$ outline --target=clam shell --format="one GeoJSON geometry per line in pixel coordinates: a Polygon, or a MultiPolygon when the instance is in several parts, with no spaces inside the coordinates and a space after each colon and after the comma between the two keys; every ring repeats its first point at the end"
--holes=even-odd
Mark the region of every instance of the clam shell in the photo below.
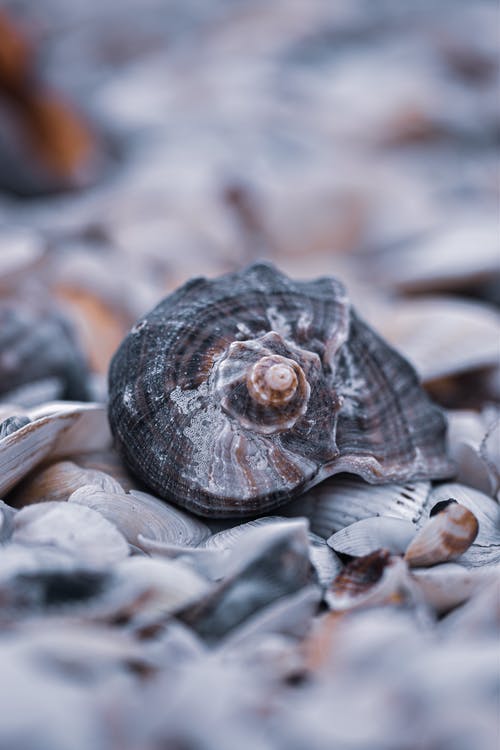
{"type": "Polygon", "coordinates": [[[370,485],[358,478],[341,475],[326,480],[286,506],[282,511],[288,515],[303,515],[309,519],[311,530],[326,539],[334,533],[358,521],[375,516],[389,516],[416,523],[424,513],[431,487],[430,482],[422,482],[403,484],[390,484],[379,486],[370,485]]]}
{"type": "Polygon", "coordinates": [[[242,646],[247,642],[257,638],[261,638],[263,633],[278,633],[296,638],[304,636],[309,628],[311,618],[320,604],[321,594],[317,586],[308,586],[288,596],[282,597],[273,602],[253,616],[249,617],[242,625],[231,631],[221,644],[221,648],[228,649],[242,646]]]}
{"type": "Polygon", "coordinates": [[[92,508],[113,523],[130,543],[142,549],[142,538],[147,540],[146,545],[153,543],[195,547],[209,537],[210,531],[208,527],[198,520],[147,493],[133,490],[126,494],[121,488],[116,492],[111,492],[94,485],[87,485],[75,491],[69,498],[69,502],[92,508]]]}
{"type": "Polygon", "coordinates": [[[413,539],[406,550],[405,559],[411,567],[424,567],[456,559],[462,555],[470,546],[477,536],[479,527],[477,518],[468,508],[455,502],[451,502],[442,510],[425,522],[413,539]]]}
{"type": "Polygon", "coordinates": [[[194,279],[178,289],[135,325],[112,360],[109,376],[109,421],[119,449],[130,468],[158,494],[202,515],[225,517],[266,513],[329,476],[347,470],[375,484],[450,476],[454,469],[444,453],[445,419],[420,388],[415,371],[356,315],[341,283],[331,277],[309,282],[293,282],[272,266],[261,263],[214,280],[194,279]]]}
{"type": "Polygon", "coordinates": [[[122,487],[110,476],[100,471],[81,468],[71,461],[60,461],[38,471],[36,469],[9,494],[9,502],[18,507],[22,507],[34,503],[52,501],[66,501],[74,491],[86,485],[91,485],[109,494],[118,493],[123,493],[122,487]]]}
{"type": "Polygon", "coordinates": [[[359,557],[371,554],[381,548],[387,549],[392,554],[403,554],[415,535],[417,527],[409,521],[401,519],[388,517],[371,517],[357,522],[338,531],[328,539],[328,545],[337,552],[359,557]]]}
{"type": "Polygon", "coordinates": [[[29,506],[20,510],[13,519],[12,541],[25,544],[50,545],[71,553],[83,563],[104,566],[127,557],[129,553],[128,543],[115,526],[94,510],[74,504],[55,502],[47,502],[29,506]]]}
{"type": "Polygon", "coordinates": [[[57,460],[86,450],[91,451],[110,448],[111,437],[104,407],[98,404],[88,404],[54,403],[29,412],[32,421],[15,432],[0,440],[0,496],[4,496],[36,466],[46,459],[57,460]]]}

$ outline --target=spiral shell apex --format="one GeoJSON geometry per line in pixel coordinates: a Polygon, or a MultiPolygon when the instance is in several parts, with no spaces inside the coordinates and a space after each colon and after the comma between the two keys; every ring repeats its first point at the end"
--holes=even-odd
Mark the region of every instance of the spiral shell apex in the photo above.
{"type": "Polygon", "coordinates": [[[375,483],[448,476],[454,471],[444,452],[445,420],[422,390],[412,367],[355,315],[341,282],[327,277],[312,281],[292,281],[269,264],[258,263],[245,270],[212,280],[194,279],[166,298],[131,330],[113,359],[109,376],[109,419],[118,447],[131,469],[156,493],[204,516],[246,516],[271,510],[326,477],[346,470],[375,483]]]}

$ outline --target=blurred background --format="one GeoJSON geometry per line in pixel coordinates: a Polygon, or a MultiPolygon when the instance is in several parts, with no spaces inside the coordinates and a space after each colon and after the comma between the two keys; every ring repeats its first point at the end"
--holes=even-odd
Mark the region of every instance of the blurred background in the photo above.
{"type": "Polygon", "coordinates": [[[498,7],[496,0],[420,0],[122,0],[15,0],[0,4],[0,399],[29,406],[51,398],[106,398],[105,376],[111,355],[131,325],[169,291],[193,275],[217,275],[265,257],[293,276],[335,275],[342,278],[365,318],[413,361],[431,394],[448,408],[477,408],[498,398],[500,255],[498,239],[498,149],[500,141],[498,7]]]}

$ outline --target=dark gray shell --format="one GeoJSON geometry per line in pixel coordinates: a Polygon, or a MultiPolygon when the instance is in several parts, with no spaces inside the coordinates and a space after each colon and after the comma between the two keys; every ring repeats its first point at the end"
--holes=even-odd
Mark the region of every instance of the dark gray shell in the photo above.
{"type": "Polygon", "coordinates": [[[52,378],[56,384],[58,398],[72,400],[88,400],[90,395],[88,383],[88,369],[69,322],[60,312],[45,301],[39,302],[15,298],[7,298],[0,301],[0,399],[16,401],[18,395],[16,391],[26,385],[52,378]]]}
{"type": "Polygon", "coordinates": [[[122,343],[111,364],[109,378],[109,420],[119,448],[131,469],[155,492],[199,514],[210,516],[239,516],[268,512],[335,472],[352,472],[373,483],[447,477],[454,471],[445,454],[445,420],[420,387],[414,369],[356,316],[343,285],[328,276],[314,281],[292,281],[269,264],[258,263],[241,272],[210,280],[202,278],[189,281],[138,322],[122,343]],[[266,392],[254,396],[264,381],[266,392]]]}

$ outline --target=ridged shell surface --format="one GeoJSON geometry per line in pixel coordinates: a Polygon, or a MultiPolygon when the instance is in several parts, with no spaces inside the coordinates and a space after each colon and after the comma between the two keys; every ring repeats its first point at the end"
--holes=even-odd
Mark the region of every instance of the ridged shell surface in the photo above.
{"type": "Polygon", "coordinates": [[[112,360],[109,377],[109,419],[118,447],[131,469],[156,493],[204,516],[240,516],[268,512],[331,474],[350,471],[373,483],[451,476],[453,469],[445,454],[445,419],[420,388],[414,369],[356,316],[342,284],[329,276],[312,281],[293,281],[269,264],[258,263],[241,272],[214,279],[195,278],[170,295],[134,326],[112,360]]]}

